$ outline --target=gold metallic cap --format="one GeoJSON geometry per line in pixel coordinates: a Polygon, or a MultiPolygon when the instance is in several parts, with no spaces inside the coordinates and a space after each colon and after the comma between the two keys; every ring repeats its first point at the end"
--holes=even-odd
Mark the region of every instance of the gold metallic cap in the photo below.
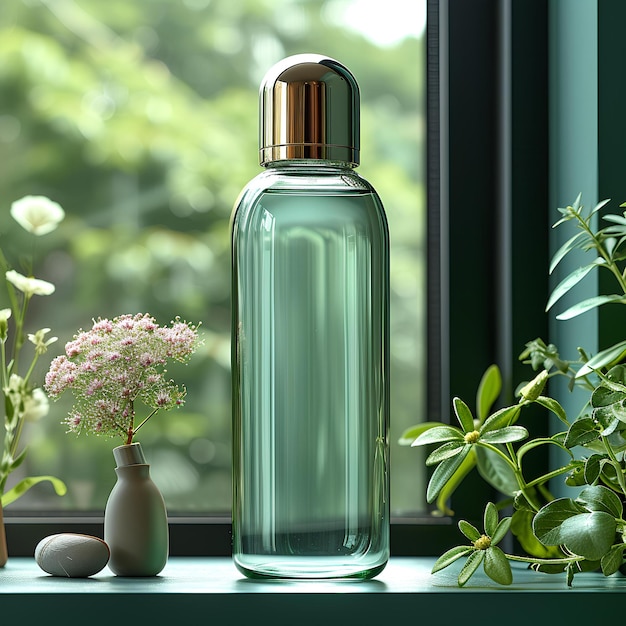
{"type": "Polygon", "coordinates": [[[355,166],[359,164],[359,88],[354,77],[346,67],[332,58],[313,54],[302,54],[286,58],[271,68],[265,76],[260,87],[260,164],[265,165],[273,161],[291,159],[316,159],[348,162],[355,166]]]}

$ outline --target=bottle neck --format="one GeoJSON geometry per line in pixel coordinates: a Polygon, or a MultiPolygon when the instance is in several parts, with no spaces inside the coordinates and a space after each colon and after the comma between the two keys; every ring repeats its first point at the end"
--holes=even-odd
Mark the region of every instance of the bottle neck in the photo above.
{"type": "Polygon", "coordinates": [[[344,161],[340,161],[319,159],[284,159],[265,163],[263,167],[269,170],[304,170],[343,171],[353,171],[356,166],[352,163],[344,161]]]}

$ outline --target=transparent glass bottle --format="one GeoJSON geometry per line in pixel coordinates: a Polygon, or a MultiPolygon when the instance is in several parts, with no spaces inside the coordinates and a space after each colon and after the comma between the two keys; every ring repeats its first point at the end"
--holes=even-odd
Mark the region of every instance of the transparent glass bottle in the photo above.
{"type": "Polygon", "coordinates": [[[347,69],[334,60],[314,55],[300,55],[286,59],[267,74],[261,89],[261,163],[267,168],[242,191],[232,217],[233,405],[234,474],[233,529],[233,555],[236,566],[247,576],[281,578],[370,578],[383,570],[389,555],[388,421],[389,417],[388,338],[388,230],[383,207],[373,187],[353,171],[358,162],[358,86],[347,69]]]}

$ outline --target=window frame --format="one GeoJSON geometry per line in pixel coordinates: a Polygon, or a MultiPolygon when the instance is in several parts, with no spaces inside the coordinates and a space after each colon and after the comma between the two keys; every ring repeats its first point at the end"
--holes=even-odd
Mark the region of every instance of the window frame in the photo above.
{"type": "MultiPolygon", "coordinates": [[[[481,374],[493,362],[502,367],[505,383],[504,398],[510,397],[512,380],[519,380],[516,352],[527,340],[548,332],[544,306],[548,291],[548,179],[548,10],[543,0],[427,0],[427,187],[428,327],[427,340],[428,378],[427,419],[449,419],[451,394],[472,400],[481,374]],[[523,254],[530,239],[534,242],[531,256],[523,254]]],[[[103,515],[37,513],[29,517],[4,512],[10,554],[28,557],[41,537],[59,532],[77,532],[103,536],[103,515]]],[[[170,555],[230,556],[231,544],[230,517],[219,516],[171,517],[170,522],[170,555]]],[[[425,515],[408,518],[391,518],[391,555],[433,556],[453,545],[458,538],[454,519],[425,515]]],[[[453,509],[468,520],[479,520],[485,502],[494,495],[478,477],[469,475],[463,488],[454,495],[453,509]]]]}

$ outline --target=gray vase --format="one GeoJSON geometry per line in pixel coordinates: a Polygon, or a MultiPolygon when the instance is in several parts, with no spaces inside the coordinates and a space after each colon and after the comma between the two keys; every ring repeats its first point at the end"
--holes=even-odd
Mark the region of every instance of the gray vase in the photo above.
{"type": "Polygon", "coordinates": [[[106,504],[104,519],[104,539],[110,550],[110,559],[108,565],[112,572],[119,576],[154,576],[161,572],[167,562],[169,547],[168,525],[166,508],[162,495],[150,477],[149,466],[146,462],[140,443],[116,447],[113,452],[116,463],[117,481],[106,504]]]}

